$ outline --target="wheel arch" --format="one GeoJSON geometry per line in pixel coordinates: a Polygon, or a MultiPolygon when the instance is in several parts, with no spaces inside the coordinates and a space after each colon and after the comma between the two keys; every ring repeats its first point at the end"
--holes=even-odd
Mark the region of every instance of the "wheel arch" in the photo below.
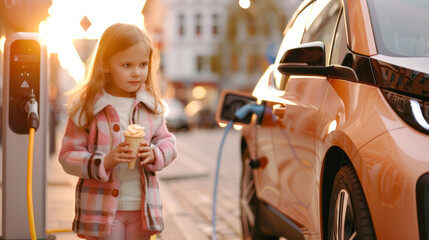
{"type": "Polygon", "coordinates": [[[321,182],[321,207],[322,229],[323,239],[327,239],[327,235],[329,212],[329,208],[331,195],[333,187],[333,184],[335,177],[340,169],[344,166],[350,164],[352,165],[351,161],[346,152],[341,148],[337,146],[333,146],[329,148],[325,156],[323,163],[321,182]]]}

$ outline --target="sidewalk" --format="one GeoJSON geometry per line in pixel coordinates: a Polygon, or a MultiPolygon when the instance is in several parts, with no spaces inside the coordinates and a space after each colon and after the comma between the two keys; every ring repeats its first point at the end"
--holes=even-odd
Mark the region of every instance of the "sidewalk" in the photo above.
{"type": "MultiPolygon", "coordinates": [[[[195,223],[192,218],[192,214],[188,214],[183,206],[178,202],[173,194],[163,180],[200,176],[206,175],[207,171],[206,167],[195,161],[185,153],[179,155],[180,160],[172,162],[173,167],[168,167],[159,173],[161,197],[163,204],[163,213],[165,224],[165,230],[156,238],[159,240],[168,240],[172,239],[179,240],[198,240],[209,239],[199,229],[195,227],[195,223]]],[[[57,159],[58,153],[51,156],[47,163],[47,200],[46,207],[47,211],[46,222],[46,231],[70,230],[74,214],[74,200],[75,186],[77,179],[76,177],[66,174],[63,170],[57,159]]],[[[72,232],[62,232],[50,233],[56,236],[56,240],[76,240],[80,239],[72,232]]],[[[57,140],[57,150],[59,150],[61,136],[57,140]]],[[[58,135],[62,135],[61,128],[58,135]]]]}

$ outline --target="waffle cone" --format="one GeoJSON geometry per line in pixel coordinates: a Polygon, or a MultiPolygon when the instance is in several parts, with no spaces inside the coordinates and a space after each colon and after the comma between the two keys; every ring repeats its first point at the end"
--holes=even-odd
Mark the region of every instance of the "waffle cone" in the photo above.
{"type": "Polygon", "coordinates": [[[136,157],[135,158],[131,160],[131,161],[128,165],[129,169],[133,169],[135,165],[137,157],[138,149],[140,147],[140,143],[143,141],[144,137],[144,136],[137,137],[133,136],[127,136],[125,135],[124,137],[126,142],[130,144],[129,145],[128,147],[132,149],[132,155],[136,157]]]}

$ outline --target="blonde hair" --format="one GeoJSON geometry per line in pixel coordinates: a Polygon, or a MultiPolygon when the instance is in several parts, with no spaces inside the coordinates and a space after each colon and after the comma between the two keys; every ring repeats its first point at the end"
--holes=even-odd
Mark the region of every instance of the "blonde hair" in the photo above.
{"type": "Polygon", "coordinates": [[[161,103],[159,90],[155,83],[157,71],[159,67],[159,56],[149,35],[146,30],[130,24],[117,23],[107,28],[100,39],[96,49],[87,63],[87,71],[85,84],[77,87],[69,92],[70,98],[67,105],[68,113],[71,118],[75,118],[78,113],[78,125],[83,129],[88,128],[90,124],[94,119],[93,107],[95,96],[105,88],[109,78],[103,70],[103,63],[107,62],[110,57],[126,49],[142,42],[147,46],[150,51],[148,69],[148,75],[146,81],[146,90],[155,98],[155,107],[152,113],[156,114],[156,109],[160,106],[164,110],[163,104],[161,103]]]}

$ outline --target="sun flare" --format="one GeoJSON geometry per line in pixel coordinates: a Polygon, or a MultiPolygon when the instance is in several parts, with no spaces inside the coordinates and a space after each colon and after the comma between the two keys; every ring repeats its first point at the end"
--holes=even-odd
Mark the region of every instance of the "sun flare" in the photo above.
{"type": "Polygon", "coordinates": [[[117,22],[134,24],[139,26],[143,26],[143,16],[141,12],[145,3],[145,0],[127,0],[123,1],[111,0],[94,0],[90,1],[82,0],[69,1],[59,0],[53,0],[51,6],[48,11],[50,16],[44,21],[40,23],[39,28],[40,35],[46,40],[49,53],[58,53],[59,60],[62,67],[66,69],[72,77],[77,83],[81,82],[84,78],[85,67],[73,43],[73,39],[99,39],[106,28],[117,22]],[[87,21],[83,22],[86,16],[87,21]]]}

